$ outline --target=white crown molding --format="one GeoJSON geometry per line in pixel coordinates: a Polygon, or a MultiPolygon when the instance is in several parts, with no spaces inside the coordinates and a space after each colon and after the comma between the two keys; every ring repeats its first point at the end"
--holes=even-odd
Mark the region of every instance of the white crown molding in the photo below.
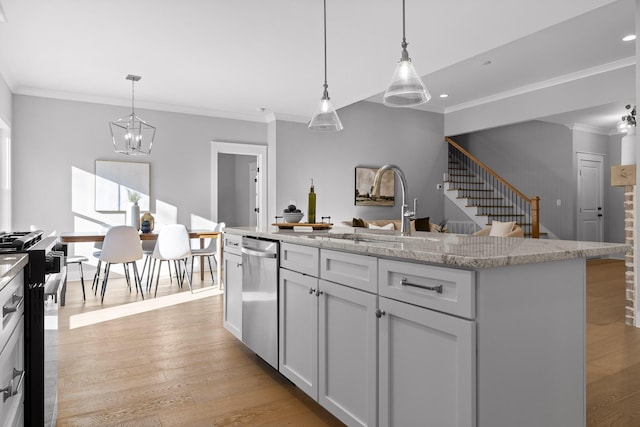
{"type": "Polygon", "coordinates": [[[564,75],[517,88],[512,90],[502,92],[445,108],[445,114],[479,106],[516,96],[540,90],[554,86],[567,83],[585,78],[635,65],[636,61],[635,56],[630,57],[564,75]]]}
{"type": "MultiPolygon", "coordinates": [[[[136,107],[145,109],[203,116],[255,122],[264,123],[268,123],[274,119],[269,116],[274,113],[261,112],[254,114],[239,113],[209,109],[197,108],[157,103],[142,102],[136,101],[136,107]]],[[[129,107],[131,101],[118,98],[104,97],[65,92],[35,88],[20,88],[13,91],[14,94],[40,97],[64,100],[84,102],[129,107]]]]}
{"type": "Polygon", "coordinates": [[[604,135],[609,136],[614,135],[619,133],[616,128],[612,129],[593,126],[577,123],[575,123],[570,125],[566,125],[570,130],[575,131],[579,131],[596,134],[604,135]]]}
{"type": "Polygon", "coordinates": [[[294,122],[308,124],[310,120],[310,119],[311,118],[302,116],[289,114],[278,113],[274,113],[274,117],[276,120],[294,122]]]}

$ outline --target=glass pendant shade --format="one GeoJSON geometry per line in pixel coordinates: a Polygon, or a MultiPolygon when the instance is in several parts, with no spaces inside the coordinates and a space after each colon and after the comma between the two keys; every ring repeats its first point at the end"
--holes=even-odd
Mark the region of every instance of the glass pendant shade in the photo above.
{"type": "Polygon", "coordinates": [[[328,132],[339,131],[343,129],[343,126],[332,104],[328,94],[327,73],[327,50],[326,27],[326,0],[323,0],[324,14],[324,77],[323,94],[320,103],[308,125],[308,128],[314,131],[323,131],[328,132]]]}
{"type": "Polygon", "coordinates": [[[132,110],[130,115],[110,122],[110,127],[114,149],[118,153],[129,155],[150,155],[156,132],[156,128],[135,115],[134,98],[134,86],[135,82],[140,80],[141,76],[127,75],[126,79],[132,81],[132,110]]]}
{"type": "Polygon", "coordinates": [[[315,113],[308,125],[309,129],[316,131],[339,131],[343,129],[343,126],[333,106],[326,90],[315,113]]]}
{"type": "Polygon", "coordinates": [[[122,154],[129,155],[149,155],[151,150],[156,131],[155,127],[147,123],[133,114],[110,122],[110,127],[115,151],[122,154]]]}
{"type": "Polygon", "coordinates": [[[383,103],[388,106],[395,107],[409,107],[422,104],[430,100],[431,96],[415,69],[407,54],[407,59],[403,59],[399,61],[383,98],[383,103]]]}
{"type": "Polygon", "coordinates": [[[402,0],[402,21],[403,35],[401,47],[402,47],[402,53],[401,58],[396,67],[391,80],[383,97],[383,104],[392,107],[410,107],[419,105],[425,103],[432,98],[414,67],[409,56],[407,49],[408,44],[406,40],[405,29],[405,0],[402,0]]]}

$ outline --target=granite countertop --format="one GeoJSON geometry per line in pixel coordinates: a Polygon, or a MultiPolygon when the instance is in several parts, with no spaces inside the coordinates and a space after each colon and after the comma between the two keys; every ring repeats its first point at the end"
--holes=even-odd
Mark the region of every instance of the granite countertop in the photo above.
{"type": "Polygon", "coordinates": [[[466,235],[446,233],[415,232],[410,236],[400,236],[398,231],[392,232],[350,227],[335,227],[328,231],[298,232],[291,230],[280,230],[276,227],[271,226],[262,228],[250,227],[225,228],[225,233],[277,240],[284,242],[370,255],[433,263],[473,269],[490,268],[512,265],[536,263],[619,254],[631,250],[631,246],[624,244],[542,239],[514,238],[466,235]]]}
{"type": "Polygon", "coordinates": [[[28,264],[28,254],[17,253],[19,254],[6,254],[0,255],[0,291],[28,264]]]}

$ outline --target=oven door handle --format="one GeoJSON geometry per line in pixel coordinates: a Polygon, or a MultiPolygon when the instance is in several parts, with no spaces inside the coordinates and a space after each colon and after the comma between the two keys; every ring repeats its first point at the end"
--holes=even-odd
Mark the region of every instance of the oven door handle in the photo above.
{"type": "Polygon", "coordinates": [[[14,294],[12,296],[12,305],[7,305],[3,306],[3,318],[7,316],[9,314],[13,312],[16,312],[22,304],[24,300],[24,298],[25,297],[14,294]]]}

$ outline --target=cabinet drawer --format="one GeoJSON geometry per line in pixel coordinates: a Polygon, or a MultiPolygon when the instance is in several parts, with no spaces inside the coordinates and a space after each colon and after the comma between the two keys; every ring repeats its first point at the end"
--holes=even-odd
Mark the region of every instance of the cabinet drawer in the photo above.
{"type": "Polygon", "coordinates": [[[23,271],[20,271],[0,292],[0,306],[2,309],[2,327],[0,331],[0,352],[4,347],[18,322],[22,317],[24,309],[23,271]]]}
{"type": "Polygon", "coordinates": [[[399,261],[382,259],[379,262],[379,269],[380,285],[379,294],[389,298],[471,319],[475,317],[475,272],[399,261]]]}
{"type": "Polygon", "coordinates": [[[280,250],[280,266],[287,269],[316,277],[318,276],[319,256],[319,249],[311,247],[285,243],[281,243],[280,250]]]}
{"type": "Polygon", "coordinates": [[[223,246],[225,252],[238,254],[239,256],[241,253],[241,248],[242,236],[238,235],[224,233],[223,246]]]}
{"type": "Polygon", "coordinates": [[[7,388],[7,391],[0,392],[0,425],[4,426],[13,425],[16,419],[21,417],[24,385],[24,335],[23,326],[24,322],[21,318],[15,329],[10,336],[6,345],[0,355],[0,388],[7,388]]]}
{"type": "Polygon", "coordinates": [[[321,253],[320,277],[324,279],[349,286],[369,292],[378,293],[378,283],[377,258],[368,256],[323,249],[321,253]]]}

